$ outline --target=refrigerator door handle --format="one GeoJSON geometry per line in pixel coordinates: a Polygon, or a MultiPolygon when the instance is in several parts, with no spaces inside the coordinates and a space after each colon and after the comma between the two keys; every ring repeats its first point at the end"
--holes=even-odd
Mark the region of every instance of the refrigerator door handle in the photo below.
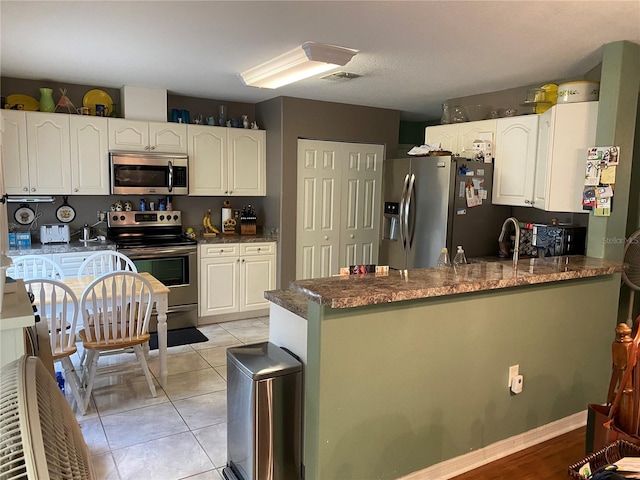
{"type": "Polygon", "coordinates": [[[399,212],[400,228],[399,228],[402,246],[405,251],[407,247],[406,226],[404,218],[404,214],[406,207],[406,202],[409,183],[409,179],[410,175],[408,173],[405,177],[404,182],[400,203],[399,212]]]}
{"type": "Polygon", "coordinates": [[[406,239],[409,248],[413,247],[412,246],[413,239],[415,228],[414,222],[410,222],[411,204],[414,194],[415,174],[411,174],[408,189],[406,195],[405,219],[406,239]]]}

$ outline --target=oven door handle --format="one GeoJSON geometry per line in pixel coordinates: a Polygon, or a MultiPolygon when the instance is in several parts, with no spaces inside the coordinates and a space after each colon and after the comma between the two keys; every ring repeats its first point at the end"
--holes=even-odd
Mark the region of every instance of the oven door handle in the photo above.
{"type": "Polygon", "coordinates": [[[176,246],[174,247],[153,247],[131,248],[127,248],[119,249],[118,251],[133,259],[136,257],[141,258],[150,258],[154,257],[158,258],[173,255],[197,255],[197,248],[193,246],[176,246]]]}

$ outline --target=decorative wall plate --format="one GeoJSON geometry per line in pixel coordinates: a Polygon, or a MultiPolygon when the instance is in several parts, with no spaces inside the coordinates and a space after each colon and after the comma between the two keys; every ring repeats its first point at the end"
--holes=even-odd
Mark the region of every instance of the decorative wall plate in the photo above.
{"type": "Polygon", "coordinates": [[[25,204],[21,204],[19,208],[15,211],[14,216],[15,220],[22,225],[26,225],[32,223],[35,218],[35,213],[30,207],[25,204]]]}
{"type": "Polygon", "coordinates": [[[7,96],[6,101],[10,108],[16,105],[23,105],[23,110],[28,111],[39,111],[39,101],[32,97],[27,95],[21,94],[13,94],[7,96]]]}
{"type": "Polygon", "coordinates": [[[90,108],[91,115],[96,116],[95,104],[101,104],[107,106],[109,110],[109,114],[111,114],[113,107],[113,101],[109,95],[105,91],[98,89],[94,89],[88,91],[83,98],[83,106],[90,108]]]}
{"type": "Polygon", "coordinates": [[[72,222],[76,215],[75,211],[67,202],[68,197],[64,196],[63,199],[63,203],[56,211],[56,217],[60,222],[67,223],[72,222]]]}

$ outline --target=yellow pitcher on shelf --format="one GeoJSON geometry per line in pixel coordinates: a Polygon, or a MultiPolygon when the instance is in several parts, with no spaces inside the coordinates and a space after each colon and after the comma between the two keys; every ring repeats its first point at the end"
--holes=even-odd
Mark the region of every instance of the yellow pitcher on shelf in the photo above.
{"type": "Polygon", "coordinates": [[[535,113],[539,114],[543,113],[557,103],[558,88],[558,84],[544,84],[541,88],[544,92],[544,96],[543,103],[536,105],[535,109],[535,113]]]}

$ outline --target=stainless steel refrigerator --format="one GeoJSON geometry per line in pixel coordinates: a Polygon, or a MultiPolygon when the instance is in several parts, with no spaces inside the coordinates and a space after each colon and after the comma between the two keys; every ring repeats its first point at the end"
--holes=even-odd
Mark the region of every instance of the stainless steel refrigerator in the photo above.
{"type": "Polygon", "coordinates": [[[434,267],[442,248],[446,246],[452,260],[458,245],[462,245],[468,258],[482,256],[498,256],[498,239],[503,221],[510,216],[510,207],[491,204],[493,165],[449,156],[428,156],[384,160],[382,239],[380,245],[379,264],[399,269],[434,267]]]}

